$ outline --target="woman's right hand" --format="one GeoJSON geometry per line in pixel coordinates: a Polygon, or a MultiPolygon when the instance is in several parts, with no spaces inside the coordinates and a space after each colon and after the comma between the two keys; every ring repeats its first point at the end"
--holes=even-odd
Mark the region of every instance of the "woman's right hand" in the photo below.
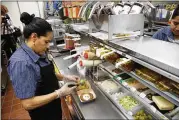
{"type": "Polygon", "coordinates": [[[71,94],[77,86],[76,85],[75,83],[66,83],[65,85],[60,88],[60,89],[54,91],[57,93],[58,97],[57,98],[65,96],[71,94]],[[71,86],[72,86],[72,87],[71,88],[71,86]]]}

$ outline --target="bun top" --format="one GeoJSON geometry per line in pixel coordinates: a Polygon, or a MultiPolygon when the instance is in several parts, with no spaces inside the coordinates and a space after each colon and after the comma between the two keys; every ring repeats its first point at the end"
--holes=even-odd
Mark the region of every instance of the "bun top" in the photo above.
{"type": "Polygon", "coordinates": [[[26,25],[27,25],[32,22],[32,21],[35,16],[34,14],[30,15],[29,13],[25,12],[23,12],[20,17],[20,21],[26,25]]]}

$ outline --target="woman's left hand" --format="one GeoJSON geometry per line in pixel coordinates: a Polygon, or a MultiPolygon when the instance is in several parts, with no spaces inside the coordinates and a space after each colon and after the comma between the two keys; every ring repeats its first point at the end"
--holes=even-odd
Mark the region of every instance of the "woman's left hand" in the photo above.
{"type": "Polygon", "coordinates": [[[76,82],[81,79],[77,76],[75,75],[66,75],[68,76],[64,76],[63,80],[66,81],[72,81],[76,82]]]}

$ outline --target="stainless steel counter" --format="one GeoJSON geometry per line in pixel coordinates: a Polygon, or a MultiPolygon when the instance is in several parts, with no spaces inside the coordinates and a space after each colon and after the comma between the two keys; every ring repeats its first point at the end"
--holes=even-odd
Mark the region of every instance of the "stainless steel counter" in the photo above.
{"type": "Polygon", "coordinates": [[[179,45],[177,44],[172,43],[159,40],[156,40],[150,37],[139,37],[141,38],[137,38],[134,40],[122,40],[124,41],[118,40],[114,40],[110,42],[112,43],[128,49],[134,52],[135,52],[135,56],[151,64],[168,72],[177,75],[175,76],[179,76],[179,55],[178,53],[179,49],[179,45]]]}
{"type": "MultiPolygon", "coordinates": [[[[80,111],[84,119],[125,119],[125,118],[121,112],[109,101],[107,97],[104,96],[94,84],[89,78],[87,75],[86,78],[90,81],[92,88],[93,89],[97,96],[96,100],[92,102],[84,104],[85,103],[80,103],[79,99],[76,94],[74,94],[72,95],[74,99],[75,103],[80,111]]],[[[78,75],[78,73],[76,67],[75,67],[70,70],[66,67],[68,66],[74,62],[74,60],[65,60],[65,62],[62,58],[68,55],[64,55],[64,56],[53,58],[54,63],[56,64],[61,73],[65,74],[65,75],[69,74],[73,74],[78,75]]]]}

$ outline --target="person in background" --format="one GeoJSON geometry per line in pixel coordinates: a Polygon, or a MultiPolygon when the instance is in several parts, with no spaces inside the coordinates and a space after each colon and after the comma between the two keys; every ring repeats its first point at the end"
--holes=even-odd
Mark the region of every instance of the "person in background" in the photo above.
{"type": "Polygon", "coordinates": [[[8,70],[9,75],[16,95],[16,97],[20,98],[22,106],[28,111],[30,116],[32,120],[62,120],[62,114],[60,98],[61,97],[71,94],[76,87],[76,83],[79,79],[79,76],[69,75],[56,74],[52,62],[48,58],[46,54],[45,54],[49,46],[50,41],[52,40],[53,34],[51,26],[48,22],[41,18],[37,17],[36,18],[34,14],[30,16],[27,12],[22,13],[20,18],[21,22],[25,24],[23,33],[26,43],[22,44],[11,57],[9,61],[8,70]],[[65,85],[59,88],[58,80],[63,80],[67,82],[65,85]],[[73,84],[67,81],[73,81],[73,84]],[[73,86],[68,86],[71,84],[73,86]]]}
{"type": "Polygon", "coordinates": [[[153,38],[161,40],[170,42],[174,42],[179,43],[179,5],[177,5],[176,9],[174,11],[170,21],[169,22],[170,26],[168,26],[164,28],[163,28],[156,32],[153,36],[153,38]]]}
{"type": "Polygon", "coordinates": [[[16,43],[17,39],[15,35],[14,37],[14,34],[15,30],[11,20],[8,14],[7,15],[8,11],[8,10],[6,6],[2,5],[1,6],[1,39],[4,40],[5,40],[4,50],[6,51],[7,56],[8,60],[12,54],[12,53],[16,51],[16,43]]]}

